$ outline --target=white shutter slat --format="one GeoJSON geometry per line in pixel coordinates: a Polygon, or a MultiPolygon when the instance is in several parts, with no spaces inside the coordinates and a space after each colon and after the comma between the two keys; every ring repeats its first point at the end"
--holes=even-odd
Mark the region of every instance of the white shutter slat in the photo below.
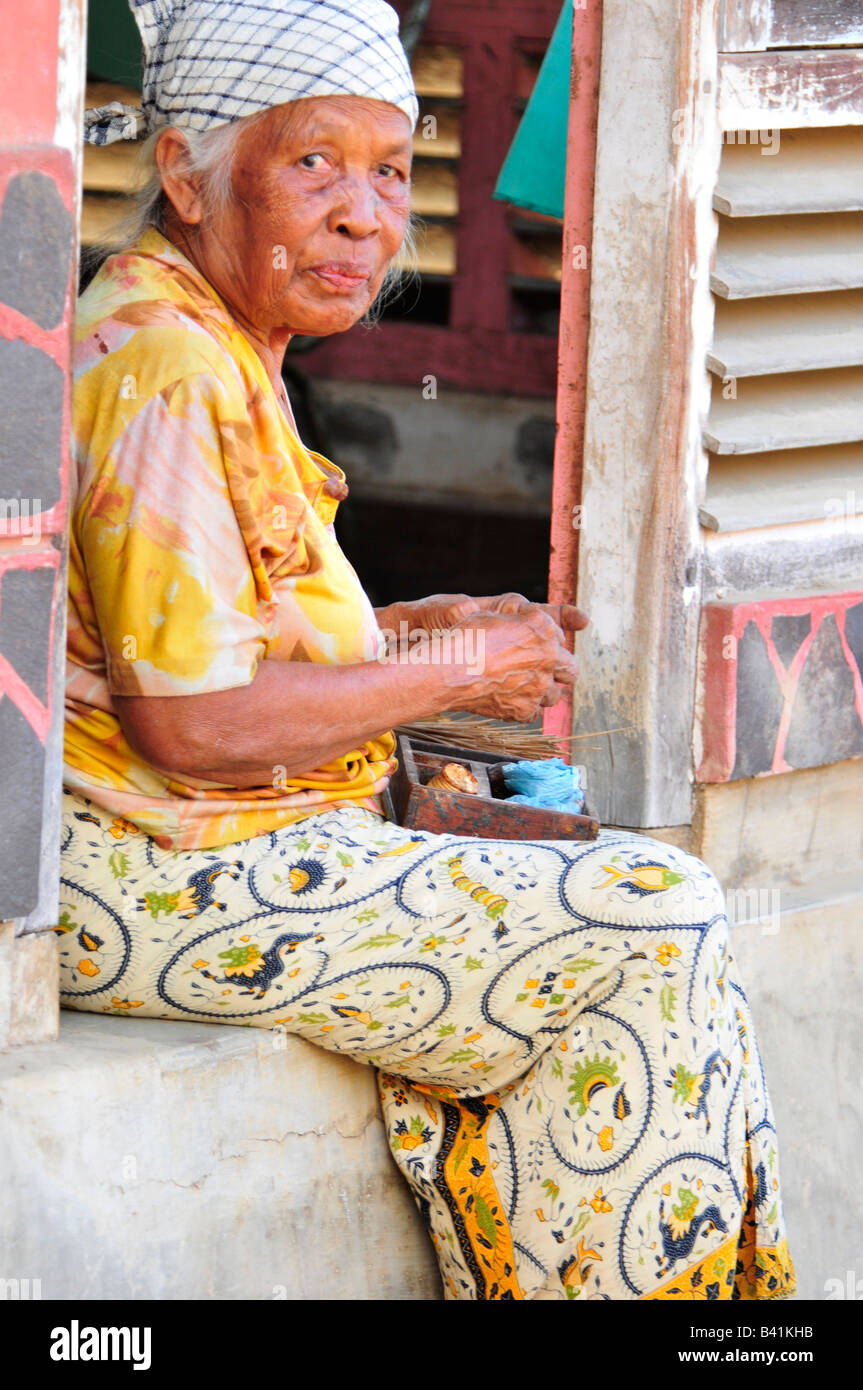
{"type": "Polygon", "coordinates": [[[863,440],[863,368],[847,368],[841,370],[746,378],[738,383],[736,399],[725,399],[722,386],[715,385],[709,417],[704,430],[704,441],[707,449],[719,455],[757,453],[802,447],[815,447],[863,440]]]}
{"type": "Polygon", "coordinates": [[[767,302],[754,300],[717,304],[713,350],[708,356],[708,369],[724,378],[735,378],[859,365],[863,364],[863,290],[828,294],[775,297],[767,302]]]}
{"type": "Polygon", "coordinates": [[[851,213],[764,219],[724,219],[720,231],[715,267],[711,277],[711,288],[720,297],[733,300],[755,297],[863,288],[863,215],[851,213]]]}
{"type": "Polygon", "coordinates": [[[776,46],[816,44],[863,45],[863,5],[860,0],[772,0],[769,43],[776,46]]]}
{"type": "Polygon", "coordinates": [[[413,257],[402,255],[397,258],[397,265],[404,269],[414,269],[428,275],[451,276],[456,272],[456,236],[453,227],[448,225],[428,224],[417,229],[416,244],[416,251],[413,257]]]}
{"type": "Polygon", "coordinates": [[[821,46],[863,44],[863,5],[860,0],[722,0],[719,41],[721,51],[763,51],[767,49],[811,45],[821,46]]]}
{"type": "Polygon", "coordinates": [[[101,147],[85,145],[83,163],[83,187],[90,192],[108,192],[129,195],[136,191],[142,182],[139,161],[140,146],[133,142],[119,141],[113,144],[101,147]]]}
{"type": "Polygon", "coordinates": [[[413,211],[421,216],[455,217],[458,212],[458,183],[455,171],[434,163],[424,163],[419,161],[414,164],[412,179],[411,202],[413,211]]]}
{"type": "Polygon", "coordinates": [[[718,107],[720,124],[724,130],[762,130],[854,125],[863,124],[863,73],[857,52],[837,48],[827,49],[795,48],[785,52],[755,52],[727,55],[720,57],[718,107]]]}
{"type": "Polygon", "coordinates": [[[96,243],[111,242],[114,238],[118,226],[129,213],[129,202],[124,198],[85,193],[82,198],[81,213],[81,242],[83,246],[91,246],[96,243]]]}
{"type": "Polygon", "coordinates": [[[849,127],[836,130],[807,129],[782,132],[778,153],[769,154],[770,144],[727,144],[724,149],[718,185],[714,198],[715,209],[731,217],[774,216],[782,214],[842,212],[863,210],[863,129],[849,127]]]}
{"type": "Polygon", "coordinates": [[[841,523],[849,512],[863,513],[863,445],[856,443],[827,448],[716,458],[712,459],[705,503],[700,512],[702,523],[712,530],[723,533],[749,530],[767,526],[831,519],[841,523]]]}

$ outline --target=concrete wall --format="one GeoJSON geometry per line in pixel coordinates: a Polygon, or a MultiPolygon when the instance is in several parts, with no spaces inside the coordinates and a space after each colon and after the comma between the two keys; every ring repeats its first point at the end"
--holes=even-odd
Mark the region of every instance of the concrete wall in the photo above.
{"type": "Polygon", "coordinates": [[[373,1071],[279,1033],[227,1026],[112,1018],[64,1012],[58,1042],[17,1048],[0,1057],[0,1176],[9,1199],[0,1204],[0,1280],[40,1280],[43,1299],[404,1300],[442,1297],[432,1245],[414,1203],[387,1150],[373,1071]]]}
{"type": "Polygon", "coordinates": [[[860,1007],[860,943],[863,936],[863,903],[858,899],[784,915],[775,935],[768,926],[740,926],[732,932],[732,945],[747,988],[776,1117],[789,1244],[798,1274],[798,1299],[825,1299],[829,1280],[839,1280],[846,1289],[850,1272],[863,1277],[863,1218],[860,1195],[863,1172],[863,1061],[863,1011],[860,1007]]]}
{"type": "Polygon", "coordinates": [[[555,402],[457,391],[441,385],[434,396],[424,396],[422,388],[324,380],[314,382],[335,461],[346,470],[350,486],[363,496],[378,493],[387,497],[474,500],[477,505],[518,507],[531,513],[550,511],[555,431],[555,402]]]}
{"type": "MultiPolygon", "coordinates": [[[[0,415],[4,423],[0,440],[0,747],[0,920],[15,920],[18,934],[49,928],[55,922],[58,883],[65,637],[65,539],[69,465],[68,432],[69,367],[77,254],[77,211],[85,61],[83,0],[36,0],[22,9],[7,3],[2,9],[3,41],[0,47],[0,415]]],[[[7,988],[0,959],[0,997],[7,988]]]]}
{"type": "Polygon", "coordinates": [[[714,870],[726,894],[733,946],[749,996],[777,1122],[790,1246],[797,1268],[801,1298],[824,1299],[827,1279],[844,1279],[850,1270],[863,1275],[863,1105],[860,1098],[863,1049],[863,1012],[859,1004],[860,954],[863,937],[863,806],[860,760],[852,759],[831,765],[697,788],[696,814],[686,846],[714,870]]]}

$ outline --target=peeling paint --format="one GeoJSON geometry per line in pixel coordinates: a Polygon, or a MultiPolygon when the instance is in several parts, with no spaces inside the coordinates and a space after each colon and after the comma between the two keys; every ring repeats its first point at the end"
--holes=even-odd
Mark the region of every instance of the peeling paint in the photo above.
{"type": "Polygon", "coordinates": [[[863,123],[863,68],[858,50],[834,50],[818,51],[794,50],[787,53],[749,53],[724,56],[720,62],[718,99],[720,120],[724,131],[778,128],[844,126],[863,123]]]}
{"type": "Polygon", "coordinates": [[[83,140],[83,112],[85,67],[86,63],[85,0],[61,0],[59,14],[57,81],[57,102],[54,144],[69,151],[77,164],[80,160],[83,140]]]}

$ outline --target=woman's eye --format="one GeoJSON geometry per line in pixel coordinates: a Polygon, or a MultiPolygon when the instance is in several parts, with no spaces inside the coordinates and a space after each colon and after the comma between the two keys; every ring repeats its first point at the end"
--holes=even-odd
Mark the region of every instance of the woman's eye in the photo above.
{"type": "Polygon", "coordinates": [[[323,164],[315,161],[324,161],[325,157],[321,154],[317,153],[313,153],[302,157],[299,161],[302,167],[309,169],[320,169],[323,164]]]}

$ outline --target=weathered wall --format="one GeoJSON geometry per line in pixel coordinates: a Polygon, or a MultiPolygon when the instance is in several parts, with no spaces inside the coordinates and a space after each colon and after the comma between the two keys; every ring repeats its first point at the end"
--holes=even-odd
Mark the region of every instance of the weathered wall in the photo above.
{"type": "Polygon", "coordinates": [[[396,1300],[441,1298],[441,1287],[432,1246],[411,1196],[388,1153],[373,1071],[284,1035],[252,1029],[64,1013],[59,1042],[41,1044],[0,1056],[4,1119],[0,1140],[0,1168],[4,1191],[16,1197],[0,1206],[1,1277],[41,1282],[42,1299],[272,1299],[396,1300]]]}
{"type": "Polygon", "coordinates": [[[84,71],[83,0],[34,0],[23,10],[5,0],[0,7],[3,41],[0,51],[0,414],[3,424],[0,440],[0,779],[0,1049],[56,1035],[58,1023],[57,969],[53,942],[36,935],[57,920],[65,630],[65,535],[68,481],[69,364],[77,257],[77,178],[84,71]]]}
{"type": "Polygon", "coordinates": [[[859,1001],[859,965],[863,920],[860,866],[863,855],[863,803],[860,760],[852,759],[826,766],[698,787],[695,814],[687,846],[711,867],[725,888],[734,950],[747,989],[777,1121],[789,1242],[798,1273],[800,1298],[823,1299],[828,1279],[846,1280],[847,1271],[860,1270],[860,1184],[863,1179],[863,1111],[860,1101],[860,1058],[863,1053],[863,1013],[859,1001]]]}
{"type": "Polygon", "coordinates": [[[551,401],[456,391],[444,386],[411,388],[322,379],[315,381],[315,391],[336,462],[345,468],[351,488],[365,496],[377,495],[391,499],[460,500],[493,510],[500,507],[547,515],[550,509],[555,432],[555,407],[551,401]]]}
{"type": "Polygon", "coordinates": [[[841,759],[863,755],[863,591],[707,604],[702,611],[695,724],[695,758],[699,783],[715,783],[830,764],[841,759]]]}
{"type": "Polygon", "coordinates": [[[776,1118],[789,1245],[798,1274],[798,1299],[825,1299],[828,1280],[838,1279],[845,1288],[849,1272],[861,1273],[860,1187],[863,1176],[863,1104],[860,1092],[860,1059],[863,1054],[863,1016],[859,1001],[859,964],[863,911],[859,897],[836,905],[783,914],[778,932],[773,933],[770,924],[741,926],[732,932],[732,945],[747,989],[776,1118]]]}
{"type": "Polygon", "coordinates": [[[34,0],[24,9],[9,3],[2,4],[3,42],[0,58],[0,413],[4,419],[0,452],[0,741],[5,752],[0,784],[0,920],[17,919],[19,933],[51,926],[55,918],[59,864],[59,803],[61,782],[65,597],[65,535],[68,463],[69,359],[77,257],[77,184],[84,67],[83,0],[34,0]]]}

